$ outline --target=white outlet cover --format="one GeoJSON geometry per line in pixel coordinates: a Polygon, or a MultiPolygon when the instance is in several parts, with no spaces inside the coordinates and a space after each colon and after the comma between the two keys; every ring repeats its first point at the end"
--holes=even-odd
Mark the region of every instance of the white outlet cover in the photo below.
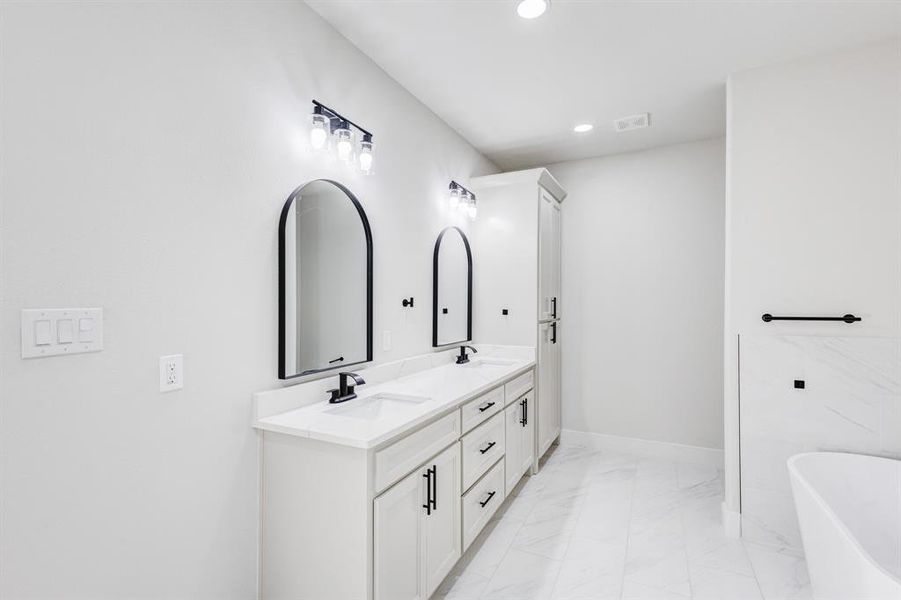
{"type": "Polygon", "coordinates": [[[159,384],[161,392],[166,392],[178,390],[184,388],[183,355],[179,354],[177,355],[171,355],[161,356],[159,360],[159,384]]]}

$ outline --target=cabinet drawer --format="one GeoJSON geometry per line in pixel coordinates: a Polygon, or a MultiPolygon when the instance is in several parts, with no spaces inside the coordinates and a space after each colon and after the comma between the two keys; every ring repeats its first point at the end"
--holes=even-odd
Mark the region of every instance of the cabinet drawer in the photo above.
{"type": "Polygon", "coordinates": [[[503,415],[499,413],[466,435],[462,439],[462,446],[463,490],[467,489],[481,477],[505,452],[505,427],[503,415]]]}
{"type": "Polygon", "coordinates": [[[530,370],[509,382],[504,385],[505,405],[509,404],[533,388],[534,382],[534,368],[530,370]]]}
{"type": "Polygon", "coordinates": [[[505,494],[504,460],[500,460],[492,469],[465,494],[462,499],[463,511],[463,550],[464,552],[495,513],[504,500],[505,494]]]}
{"type": "Polygon", "coordinates": [[[460,434],[460,412],[454,411],[448,415],[375,453],[375,481],[376,493],[380,492],[458,439],[460,434]]]}
{"type": "Polygon", "coordinates": [[[468,431],[481,423],[501,410],[504,405],[504,387],[500,386],[474,399],[463,405],[461,409],[462,427],[462,431],[468,431]]]}

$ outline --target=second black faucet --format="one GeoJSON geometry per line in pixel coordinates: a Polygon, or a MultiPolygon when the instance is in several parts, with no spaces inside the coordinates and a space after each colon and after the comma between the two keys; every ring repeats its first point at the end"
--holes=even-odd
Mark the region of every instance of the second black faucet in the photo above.
{"type": "Polygon", "coordinates": [[[477,349],[471,346],[465,345],[461,345],[460,350],[460,354],[456,358],[456,364],[464,364],[469,362],[469,355],[465,352],[468,347],[473,353],[477,353],[478,351],[477,349]]]}

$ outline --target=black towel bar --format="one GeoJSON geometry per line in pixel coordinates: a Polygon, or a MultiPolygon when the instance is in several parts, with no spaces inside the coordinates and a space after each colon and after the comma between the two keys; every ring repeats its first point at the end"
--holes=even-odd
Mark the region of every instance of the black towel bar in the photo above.
{"type": "Polygon", "coordinates": [[[774,321],[838,321],[848,323],[852,323],[862,321],[862,318],[851,314],[847,314],[841,317],[806,317],[784,316],[774,316],[768,313],[762,315],[762,320],[768,323],[774,321]]]}

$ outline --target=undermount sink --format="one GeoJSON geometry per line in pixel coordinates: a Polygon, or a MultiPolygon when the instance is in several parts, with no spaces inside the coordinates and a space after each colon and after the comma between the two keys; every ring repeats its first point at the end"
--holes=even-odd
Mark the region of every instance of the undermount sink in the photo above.
{"type": "Polygon", "coordinates": [[[403,412],[431,399],[430,398],[397,394],[380,393],[372,396],[351,400],[324,411],[324,413],[365,420],[373,420],[393,412],[403,412]]]}
{"type": "Polygon", "coordinates": [[[505,367],[514,365],[515,361],[506,359],[486,358],[474,359],[469,362],[462,365],[467,368],[498,367],[505,367]]]}

